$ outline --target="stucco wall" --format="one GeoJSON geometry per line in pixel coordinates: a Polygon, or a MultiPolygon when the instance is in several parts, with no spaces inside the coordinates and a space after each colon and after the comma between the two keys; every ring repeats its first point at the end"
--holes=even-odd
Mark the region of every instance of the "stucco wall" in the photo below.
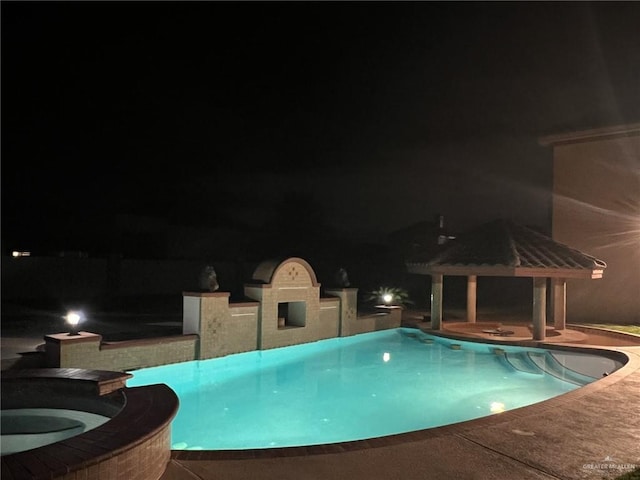
{"type": "Polygon", "coordinates": [[[640,126],[636,131],[620,136],[583,136],[576,140],[567,139],[554,144],[552,233],[554,240],[564,243],[601,259],[607,263],[603,278],[598,280],[569,280],[567,284],[567,320],[573,322],[587,321],[596,322],[630,323],[640,321],[640,126]]]}

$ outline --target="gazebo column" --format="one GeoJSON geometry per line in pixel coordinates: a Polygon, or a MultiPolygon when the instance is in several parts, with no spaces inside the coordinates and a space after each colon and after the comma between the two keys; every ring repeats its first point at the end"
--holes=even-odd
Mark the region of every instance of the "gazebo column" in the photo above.
{"type": "Polygon", "coordinates": [[[551,287],[552,291],[550,296],[551,302],[551,313],[554,323],[554,328],[557,330],[562,330],[566,328],[566,279],[562,278],[554,278],[551,279],[551,287]]]}
{"type": "Polygon", "coordinates": [[[440,330],[442,326],[443,298],[443,274],[433,274],[432,277],[431,302],[431,328],[434,330],[440,330]]]}
{"type": "Polygon", "coordinates": [[[477,314],[477,275],[469,275],[467,278],[467,322],[474,323],[476,322],[477,314]]]}
{"type": "Polygon", "coordinates": [[[533,280],[534,285],[533,290],[533,340],[544,340],[546,331],[546,286],[547,282],[545,277],[534,277],[533,280]]]}

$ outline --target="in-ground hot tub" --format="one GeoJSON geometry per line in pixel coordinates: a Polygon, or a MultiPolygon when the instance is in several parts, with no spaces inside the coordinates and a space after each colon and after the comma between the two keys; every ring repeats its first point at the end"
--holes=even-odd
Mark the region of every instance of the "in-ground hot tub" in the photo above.
{"type": "Polygon", "coordinates": [[[127,388],[124,383],[132,376],[126,373],[97,370],[48,368],[27,370],[5,370],[2,375],[2,475],[15,480],[30,480],[67,478],[69,474],[93,479],[152,480],[161,477],[170,458],[170,426],[178,408],[178,398],[167,385],[152,385],[142,388],[127,388]]]}
{"type": "Polygon", "coordinates": [[[2,442],[0,450],[2,456],[18,452],[30,450],[75,436],[98,427],[119,413],[125,405],[125,399],[121,391],[130,375],[114,372],[92,371],[76,369],[36,369],[32,370],[3,370],[1,395],[2,409],[0,416],[2,425],[2,442]]]}
{"type": "Polygon", "coordinates": [[[84,433],[105,423],[111,418],[106,416],[77,410],[54,408],[18,408],[0,410],[1,434],[0,455],[4,455],[29,450],[63,440],[84,433]]]}

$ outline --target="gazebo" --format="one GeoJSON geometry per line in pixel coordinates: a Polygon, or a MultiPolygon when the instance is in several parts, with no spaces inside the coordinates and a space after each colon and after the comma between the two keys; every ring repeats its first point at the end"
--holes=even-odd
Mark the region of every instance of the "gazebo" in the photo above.
{"type": "Polygon", "coordinates": [[[444,249],[429,259],[410,259],[405,262],[409,273],[430,275],[432,279],[431,304],[431,329],[438,330],[442,329],[443,305],[443,279],[445,275],[467,276],[467,322],[476,322],[477,276],[528,277],[533,278],[533,340],[544,340],[547,318],[547,283],[550,278],[550,313],[556,330],[566,329],[566,279],[601,279],[607,263],[556,241],[535,230],[507,220],[500,219],[482,225],[450,242],[444,249]]]}

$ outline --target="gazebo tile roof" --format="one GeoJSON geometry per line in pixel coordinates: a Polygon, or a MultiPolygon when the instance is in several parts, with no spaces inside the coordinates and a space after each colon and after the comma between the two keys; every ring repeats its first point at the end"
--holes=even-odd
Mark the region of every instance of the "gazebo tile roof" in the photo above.
{"type": "Polygon", "coordinates": [[[563,270],[588,273],[595,271],[600,271],[606,267],[605,262],[559,242],[531,228],[516,224],[510,221],[501,219],[484,224],[453,241],[444,249],[427,261],[413,260],[407,262],[408,269],[417,273],[428,273],[438,271],[446,271],[448,267],[455,267],[459,273],[461,267],[475,268],[482,267],[489,272],[492,267],[503,272],[505,267],[515,270],[520,269],[563,270]]]}

